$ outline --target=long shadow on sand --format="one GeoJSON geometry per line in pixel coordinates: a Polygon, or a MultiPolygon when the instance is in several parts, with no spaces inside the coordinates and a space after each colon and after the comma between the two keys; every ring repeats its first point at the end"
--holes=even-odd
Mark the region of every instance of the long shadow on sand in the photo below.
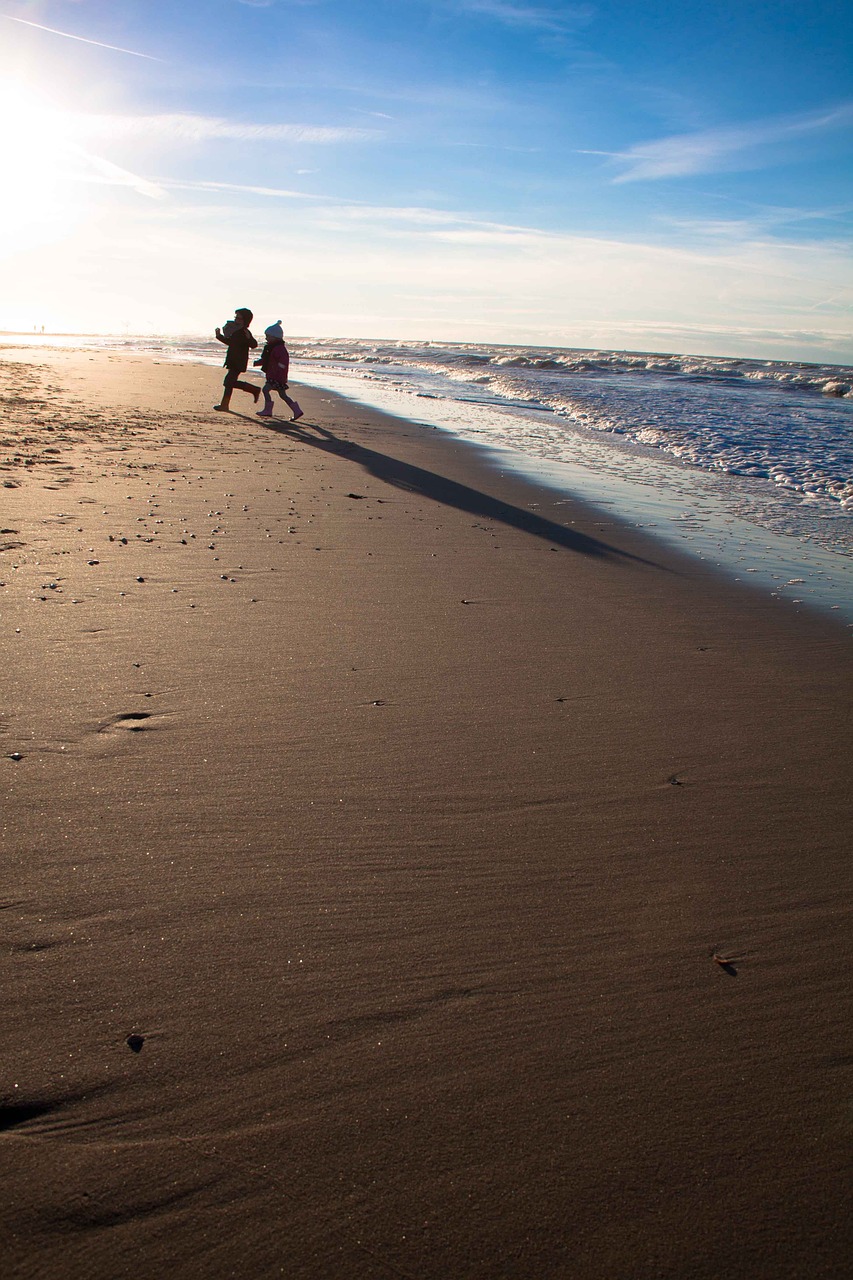
{"type": "Polygon", "coordinates": [[[375,477],[390,485],[488,520],[499,522],[547,541],[551,544],[585,555],[612,558],[650,565],[655,562],[611,546],[601,541],[432,472],[335,436],[331,431],[313,424],[288,424],[267,420],[262,423],[268,430],[350,460],[375,477]]]}

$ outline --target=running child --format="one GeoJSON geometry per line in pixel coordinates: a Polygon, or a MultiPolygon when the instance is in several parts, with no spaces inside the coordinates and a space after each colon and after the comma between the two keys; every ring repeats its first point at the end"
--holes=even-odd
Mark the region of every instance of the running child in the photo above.
{"type": "Polygon", "coordinates": [[[228,347],[224,363],[227,371],[223,383],[223,392],[221,402],[213,407],[219,411],[229,411],[231,394],[235,388],[252,394],[256,404],[260,395],[259,388],[247,382],[240,381],[240,374],[246,371],[248,365],[249,351],[258,345],[249,328],[254,314],[247,308],[236,309],[234,321],[226,324],[223,331],[218,326],[215,331],[216,338],[228,347]]]}
{"type": "Polygon", "coordinates": [[[271,417],[273,412],[272,391],[276,391],[291,409],[293,416],[291,420],[296,421],[304,415],[298,403],[287,395],[289,367],[289,353],[284,341],[280,320],[265,329],[266,342],[259,360],[253,362],[261,367],[267,377],[263,389],[265,408],[258,412],[258,416],[271,417]]]}

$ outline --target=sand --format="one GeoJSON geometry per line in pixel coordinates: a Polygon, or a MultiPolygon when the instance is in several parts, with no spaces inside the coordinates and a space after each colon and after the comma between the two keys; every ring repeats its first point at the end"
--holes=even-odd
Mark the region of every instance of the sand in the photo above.
{"type": "Polygon", "coordinates": [[[493,469],[473,447],[320,392],[297,388],[306,416],[299,428],[255,419],[251,398],[235,392],[232,415],[217,415],[218,370],[101,354],[0,350],[0,623],[5,657],[0,708],[4,969],[0,1055],[0,1258],[11,1277],[807,1277],[844,1275],[852,1244],[845,1194],[851,1131],[849,962],[850,630],[727,581],[600,513],[493,469]]]}

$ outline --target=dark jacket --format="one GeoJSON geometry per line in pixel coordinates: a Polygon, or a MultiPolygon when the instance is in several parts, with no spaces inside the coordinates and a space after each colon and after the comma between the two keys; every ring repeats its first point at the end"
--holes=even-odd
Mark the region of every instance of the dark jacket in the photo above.
{"type": "Polygon", "coordinates": [[[220,337],[220,341],[225,342],[228,348],[223,365],[230,370],[243,373],[248,367],[249,351],[259,345],[248,328],[237,329],[229,338],[220,337]]]}

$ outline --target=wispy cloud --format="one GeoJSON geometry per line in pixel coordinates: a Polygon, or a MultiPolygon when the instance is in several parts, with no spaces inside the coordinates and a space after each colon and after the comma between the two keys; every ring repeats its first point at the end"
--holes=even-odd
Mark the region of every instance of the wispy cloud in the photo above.
{"type": "Polygon", "coordinates": [[[198,180],[184,181],[165,179],[158,181],[158,189],[262,196],[275,199],[309,202],[313,204],[312,217],[322,221],[326,226],[358,223],[371,224],[376,227],[396,224],[409,231],[420,230],[427,234],[478,234],[488,240],[516,238],[543,241],[557,239],[554,234],[529,227],[492,221],[467,213],[422,206],[388,206],[357,202],[349,199],[277,187],[198,180]]]}
{"type": "Polygon", "coordinates": [[[149,60],[160,62],[164,60],[148,54],[84,37],[59,30],[24,19],[5,14],[0,16],[14,22],[54,35],[113,51],[149,60]]]}
{"type": "Polygon", "coordinates": [[[552,241],[557,238],[552,233],[525,226],[503,223],[481,218],[469,213],[418,206],[384,206],[346,201],[336,202],[323,198],[314,197],[318,205],[317,216],[325,219],[327,224],[359,223],[378,225],[396,225],[408,232],[415,230],[421,232],[427,237],[469,239],[477,243],[552,241]]]}
{"type": "Polygon", "coordinates": [[[481,15],[512,27],[524,27],[552,33],[563,33],[589,20],[594,10],[588,5],[571,5],[561,4],[556,7],[520,3],[515,0],[459,0],[458,7],[464,12],[481,15]]]}
{"type": "MultiPolygon", "coordinates": [[[[362,207],[356,220],[342,207],[333,221],[332,201],[312,200],[282,210],[273,203],[266,210],[189,204],[119,202],[120,215],[82,226],[75,240],[47,244],[40,256],[47,281],[35,305],[67,308],[67,328],[119,328],[130,313],[137,329],[196,333],[222,312],[223,298],[250,299],[256,314],[281,315],[283,281],[287,281],[287,324],[291,333],[519,342],[795,358],[849,359],[849,309],[832,301],[853,277],[848,247],[712,242],[699,252],[678,247],[669,235],[663,243],[550,233],[532,226],[504,239],[499,227],[469,213],[413,206],[362,207]],[[471,232],[465,239],[445,233],[471,232]]],[[[25,255],[16,276],[4,269],[4,308],[25,310],[33,304],[33,260],[25,255]]]]}
{"type": "Polygon", "coordinates": [[[99,179],[113,185],[128,187],[151,199],[159,200],[164,198],[166,193],[162,186],[136,174],[102,157],[94,155],[78,147],[71,146],[71,153],[81,160],[99,175],[99,179]]]}
{"type": "Polygon", "coordinates": [[[461,148],[510,152],[528,154],[540,154],[545,148],[538,146],[526,146],[510,145],[498,142],[449,141],[445,144],[451,148],[461,148]]]}
{"type": "MultiPolygon", "coordinates": [[[[325,234],[342,231],[348,244],[355,238],[366,243],[377,235],[384,244],[404,239],[425,245],[436,241],[483,250],[507,248],[534,251],[550,257],[567,252],[572,258],[589,250],[605,255],[629,249],[630,241],[584,236],[528,225],[493,220],[471,212],[436,207],[381,205],[331,195],[270,186],[198,180],[157,179],[157,191],[182,191],[241,196],[257,196],[300,203],[309,213],[311,226],[325,234]]],[[[684,234],[676,245],[668,235],[665,243],[636,240],[638,251],[651,261],[657,254],[668,261],[679,259],[686,264],[719,264],[727,253],[736,256],[741,273],[755,271],[766,275],[765,255],[789,251],[802,257],[810,252],[810,245],[766,235],[769,228],[747,220],[697,220],[668,218],[661,222],[684,234]]],[[[823,241],[813,247],[815,252],[833,252],[833,241],[823,241]]]]}
{"type": "Polygon", "coordinates": [[[104,138],[155,138],[180,142],[200,143],[215,140],[262,141],[281,141],[297,143],[329,144],[344,141],[362,141],[378,136],[378,130],[340,126],[323,126],[295,123],[266,124],[236,121],[192,114],[124,115],[91,115],[79,115],[77,122],[79,129],[88,136],[104,138]]]}
{"type": "Polygon", "coordinates": [[[666,225],[696,236],[736,238],[744,240],[778,232],[780,228],[792,227],[802,223],[824,223],[829,227],[847,223],[853,210],[852,205],[841,205],[815,209],[811,208],[760,206],[746,202],[737,202],[746,205],[752,212],[742,217],[680,217],[666,216],[661,219],[666,225]]]}
{"type": "Polygon", "coordinates": [[[242,195],[254,195],[272,198],[295,200],[318,200],[315,195],[295,190],[257,185],[228,183],[202,180],[186,181],[163,180],[159,185],[169,190],[195,191],[216,193],[221,192],[242,195]]]}
{"type": "Polygon", "coordinates": [[[609,156],[624,166],[623,172],[613,180],[617,183],[685,176],[728,169],[763,167],[774,160],[773,147],[809,135],[841,128],[853,122],[853,103],[845,103],[826,111],[754,121],[742,125],[671,136],[634,146],[623,152],[583,152],[609,156]]]}

